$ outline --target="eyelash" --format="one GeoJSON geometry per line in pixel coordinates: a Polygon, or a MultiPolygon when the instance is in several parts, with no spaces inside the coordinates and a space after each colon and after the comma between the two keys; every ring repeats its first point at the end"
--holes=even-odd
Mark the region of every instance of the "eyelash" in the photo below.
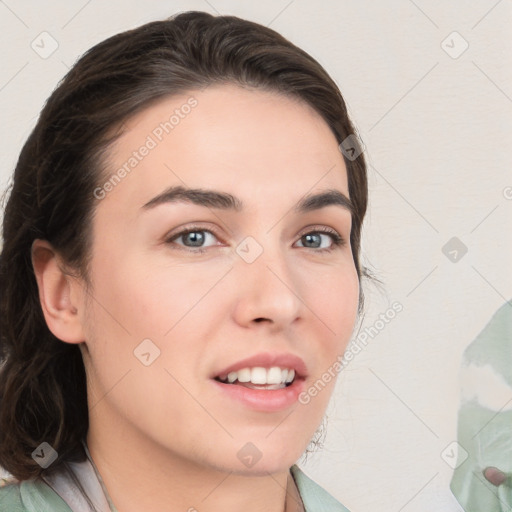
{"type": "MultiPolygon", "coordinates": [[[[330,236],[332,241],[331,247],[327,248],[313,248],[303,247],[306,249],[310,249],[316,252],[324,253],[328,253],[336,249],[345,245],[345,239],[338,233],[332,229],[324,227],[320,227],[304,233],[299,237],[299,240],[307,235],[316,234],[326,234],[330,236]]],[[[165,240],[165,244],[170,244],[179,238],[193,232],[203,232],[212,234],[215,238],[220,239],[214,231],[198,226],[192,226],[171,236],[165,240]]],[[[200,247],[192,248],[184,246],[178,246],[182,249],[194,253],[204,253],[209,249],[200,247]]]]}

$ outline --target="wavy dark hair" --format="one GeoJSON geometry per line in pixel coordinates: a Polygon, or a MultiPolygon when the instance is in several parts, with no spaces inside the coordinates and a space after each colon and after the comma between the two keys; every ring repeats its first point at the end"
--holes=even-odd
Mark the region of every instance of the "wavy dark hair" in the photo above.
{"type": "MultiPolygon", "coordinates": [[[[36,125],[22,149],[15,170],[3,222],[3,245],[0,262],[0,464],[20,481],[37,477],[43,471],[30,454],[43,442],[48,442],[60,455],[51,468],[59,468],[64,462],[86,460],[81,441],[88,431],[88,413],[85,370],[79,346],[61,341],[50,332],[44,319],[31,260],[31,245],[36,238],[48,240],[67,265],[88,283],[88,267],[91,250],[91,225],[96,201],[93,192],[108,176],[106,161],[110,144],[120,135],[122,123],[158,100],[214,84],[230,83],[273,91],[309,104],[327,122],[339,144],[355,133],[339,88],[316,60],[270,28],[232,16],[213,16],[204,12],[185,12],[165,20],[152,22],[111,37],[88,50],[66,75],[44,105],[36,125]]],[[[344,152],[348,176],[349,193],[353,204],[351,238],[354,263],[360,278],[365,274],[359,262],[361,228],[367,205],[367,176],[364,155],[349,159],[344,152]]]]}

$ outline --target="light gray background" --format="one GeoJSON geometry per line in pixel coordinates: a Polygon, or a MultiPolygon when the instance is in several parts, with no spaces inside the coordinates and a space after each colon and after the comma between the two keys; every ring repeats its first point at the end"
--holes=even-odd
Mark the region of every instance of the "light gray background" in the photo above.
{"type": "Polygon", "coordinates": [[[462,353],[497,308],[512,297],[512,189],[510,125],[512,118],[512,69],[510,65],[512,6],[510,0],[452,1],[332,1],[293,0],[248,2],[229,0],[165,1],[70,1],[0,0],[0,38],[2,50],[0,73],[0,104],[2,110],[0,188],[5,189],[22,145],[34,125],[42,105],[64,73],[84,51],[112,34],[188,9],[238,15],[270,26],[313,55],[337,81],[365,144],[369,164],[370,204],[363,247],[366,260],[384,283],[383,290],[367,285],[367,312],[363,328],[370,326],[397,300],[404,308],[343,371],[331,405],[325,447],[302,465],[309,474],[354,512],[458,510],[447,489],[453,470],[440,454],[455,439],[459,394],[459,369],[462,353]],[[45,60],[32,49],[31,43],[50,48],[40,35],[45,30],[58,42],[58,49],[45,60]],[[441,250],[455,236],[469,249],[454,263],[441,250]]]}

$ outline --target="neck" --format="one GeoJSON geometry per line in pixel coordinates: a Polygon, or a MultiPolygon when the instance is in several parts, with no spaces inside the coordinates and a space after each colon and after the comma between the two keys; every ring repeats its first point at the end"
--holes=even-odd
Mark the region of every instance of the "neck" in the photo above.
{"type": "Polygon", "coordinates": [[[286,512],[303,510],[299,493],[289,471],[274,474],[256,475],[245,475],[191,462],[145,439],[141,439],[134,433],[122,432],[110,437],[99,436],[91,423],[87,438],[87,446],[91,457],[102,479],[109,498],[118,512],[158,511],[171,509],[192,512],[211,512],[221,510],[225,512],[254,512],[264,510],[270,512],[286,512]]]}

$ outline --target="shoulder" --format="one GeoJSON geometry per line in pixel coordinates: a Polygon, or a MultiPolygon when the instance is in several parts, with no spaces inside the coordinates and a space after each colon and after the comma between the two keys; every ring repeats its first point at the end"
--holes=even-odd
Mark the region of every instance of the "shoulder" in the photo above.
{"type": "Polygon", "coordinates": [[[0,510],[15,512],[25,512],[26,509],[23,506],[20,495],[20,487],[18,483],[14,480],[2,479],[0,482],[0,510]]]}
{"type": "Polygon", "coordinates": [[[296,465],[291,467],[291,472],[296,484],[305,507],[306,512],[320,512],[326,510],[330,512],[348,512],[350,511],[333,497],[323,488],[312,480],[296,465]]]}
{"type": "Polygon", "coordinates": [[[71,512],[71,510],[63,500],[43,481],[39,479],[19,482],[13,479],[4,479],[0,481],[0,511],[19,512],[71,512]]]}

